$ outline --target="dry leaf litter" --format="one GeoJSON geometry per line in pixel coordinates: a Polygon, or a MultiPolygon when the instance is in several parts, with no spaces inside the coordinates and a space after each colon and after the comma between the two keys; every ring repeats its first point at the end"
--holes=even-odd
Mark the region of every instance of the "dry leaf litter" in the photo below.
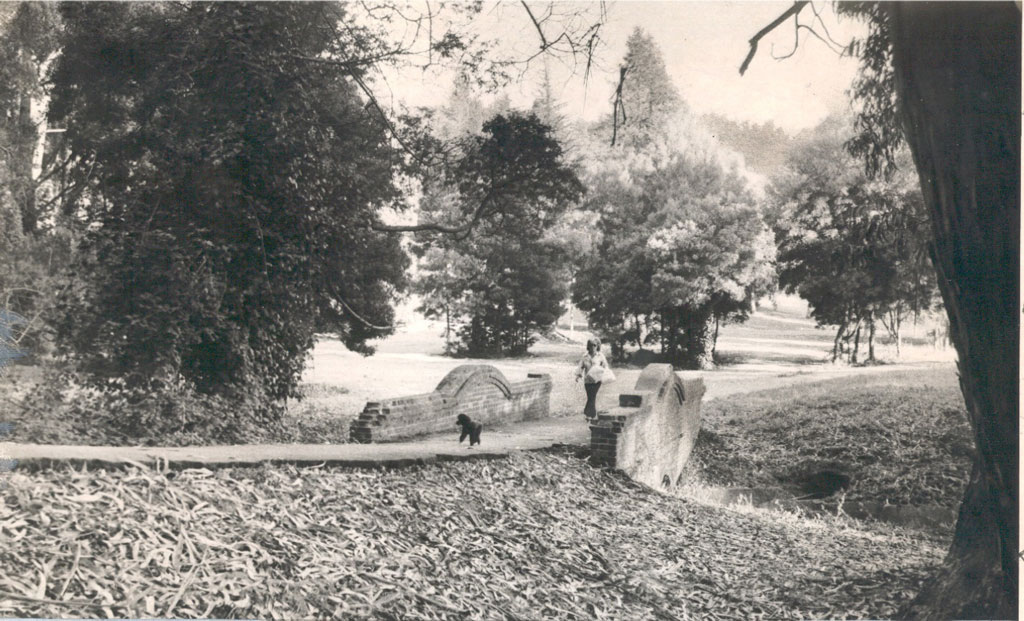
{"type": "Polygon", "coordinates": [[[526,453],[498,461],[473,461],[379,471],[284,467],[160,472],[142,467],[124,470],[15,472],[0,478],[0,615],[30,617],[198,617],[282,619],[693,619],[890,618],[943,557],[943,544],[915,533],[723,509],[656,494],[618,475],[596,470],[569,454],[526,453]]]}

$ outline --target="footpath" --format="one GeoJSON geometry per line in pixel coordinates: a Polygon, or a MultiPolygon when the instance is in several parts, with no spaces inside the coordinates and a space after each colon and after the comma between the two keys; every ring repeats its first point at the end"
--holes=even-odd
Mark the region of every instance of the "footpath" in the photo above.
{"type": "Polygon", "coordinates": [[[415,438],[408,441],[371,444],[270,444],[171,447],[132,447],[24,444],[0,442],[0,464],[7,464],[5,469],[36,470],[61,465],[69,465],[76,468],[114,468],[135,465],[171,470],[194,468],[241,467],[265,464],[291,464],[300,466],[399,467],[433,462],[472,459],[500,458],[516,451],[539,450],[562,444],[582,445],[589,444],[590,432],[588,424],[582,415],[523,422],[504,426],[489,426],[484,432],[481,444],[471,449],[467,448],[468,440],[459,445],[457,428],[453,427],[451,432],[415,438]]]}

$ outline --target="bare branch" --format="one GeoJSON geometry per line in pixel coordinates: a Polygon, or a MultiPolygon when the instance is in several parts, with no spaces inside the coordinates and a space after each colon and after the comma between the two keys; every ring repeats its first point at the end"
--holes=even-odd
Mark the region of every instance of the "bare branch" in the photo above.
{"type": "Polygon", "coordinates": [[[433,163],[427,161],[423,156],[406,143],[386,113],[378,102],[376,97],[359,75],[354,73],[350,75],[356,83],[367,97],[369,105],[374,108],[388,131],[402,149],[421,165],[425,166],[429,166],[433,163]]]}
{"type": "Polygon", "coordinates": [[[750,49],[739,70],[740,75],[744,74],[756,53],[759,41],[765,36],[790,17],[798,14],[809,2],[809,0],[798,0],[782,14],[765,27],[756,33],[749,41],[750,49]]]}
{"type": "Polygon", "coordinates": [[[811,4],[811,8],[815,16],[815,20],[821,27],[825,34],[827,39],[833,44],[841,49],[846,50],[849,46],[849,44],[843,44],[835,40],[831,35],[826,24],[822,18],[820,12],[813,2],[811,4]]]}
{"type": "Polygon", "coordinates": [[[799,28],[806,30],[821,41],[832,51],[842,56],[844,49],[841,45],[837,51],[833,45],[839,46],[840,44],[827,40],[820,35],[814,28],[800,23],[799,28]]]}
{"type": "Polygon", "coordinates": [[[787,59],[793,56],[799,48],[799,32],[801,25],[799,22],[799,15],[794,15],[794,40],[792,49],[789,53],[779,56],[775,55],[774,50],[774,43],[772,47],[772,58],[776,60],[782,60],[787,59]]]}
{"type": "Polygon", "coordinates": [[[541,50],[548,48],[548,43],[542,28],[525,0],[521,0],[522,5],[526,11],[529,17],[536,29],[541,40],[541,50]]]}
{"type": "Polygon", "coordinates": [[[611,146],[615,146],[616,143],[619,111],[621,111],[623,124],[627,121],[624,105],[622,101],[622,91],[626,75],[628,71],[628,66],[624,65],[620,67],[620,73],[619,82],[616,89],[613,104],[613,133],[611,146]]]}
{"type": "Polygon", "coordinates": [[[593,57],[600,39],[600,30],[606,19],[606,8],[603,0],[600,4],[600,16],[588,26],[579,23],[580,13],[555,14],[553,1],[548,4],[544,14],[539,19],[524,0],[519,0],[540,38],[539,50],[525,59],[507,61],[496,64],[529,66],[532,61],[546,53],[570,56],[574,62],[574,66],[578,66],[578,57],[582,54],[586,56],[585,82],[588,77],[593,63],[593,57]],[[563,20],[565,22],[558,36],[552,39],[544,31],[544,24],[550,19],[563,20]]]}
{"type": "Polygon", "coordinates": [[[477,206],[469,221],[456,225],[448,225],[437,223],[424,223],[412,225],[388,225],[377,223],[371,224],[371,229],[376,231],[393,233],[400,232],[433,232],[445,234],[467,236],[482,218],[492,198],[495,188],[492,187],[477,206]]]}

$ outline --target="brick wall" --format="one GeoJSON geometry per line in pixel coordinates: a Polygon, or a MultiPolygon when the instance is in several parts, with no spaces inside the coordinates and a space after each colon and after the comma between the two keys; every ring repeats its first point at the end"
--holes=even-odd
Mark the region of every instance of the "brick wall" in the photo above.
{"type": "Polygon", "coordinates": [[[600,416],[591,424],[591,463],[596,466],[609,467],[623,471],[633,479],[652,487],[673,487],[688,460],[700,428],[700,404],[705,388],[702,379],[680,380],[669,364],[651,364],[644,368],[632,392],[619,394],[619,406],[600,416]]]}
{"type": "Polygon", "coordinates": [[[552,382],[549,375],[530,373],[524,381],[510,383],[498,369],[489,365],[461,365],[450,372],[432,393],[368,402],[359,417],[351,423],[350,436],[354,442],[377,442],[445,431],[455,431],[455,420],[458,414],[466,413],[475,422],[485,423],[510,422],[543,418],[548,415],[552,382]]]}

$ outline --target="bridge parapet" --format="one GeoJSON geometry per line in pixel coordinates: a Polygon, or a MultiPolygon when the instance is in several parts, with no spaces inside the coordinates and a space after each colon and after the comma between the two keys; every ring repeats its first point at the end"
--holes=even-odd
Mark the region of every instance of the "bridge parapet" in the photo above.
{"type": "Polygon", "coordinates": [[[350,424],[351,441],[361,443],[378,442],[454,430],[456,415],[465,413],[475,421],[483,423],[514,422],[548,417],[552,381],[549,374],[529,373],[524,381],[512,383],[496,368],[490,365],[461,365],[448,373],[431,393],[368,402],[359,417],[350,424]]]}
{"type": "Polygon", "coordinates": [[[681,380],[669,364],[650,364],[643,370],[632,392],[619,394],[619,406],[604,414],[600,414],[591,425],[591,463],[596,466],[609,467],[622,471],[632,478],[651,487],[671,487],[675,485],[689,458],[700,428],[700,403],[706,388],[701,378],[681,380]]]}

